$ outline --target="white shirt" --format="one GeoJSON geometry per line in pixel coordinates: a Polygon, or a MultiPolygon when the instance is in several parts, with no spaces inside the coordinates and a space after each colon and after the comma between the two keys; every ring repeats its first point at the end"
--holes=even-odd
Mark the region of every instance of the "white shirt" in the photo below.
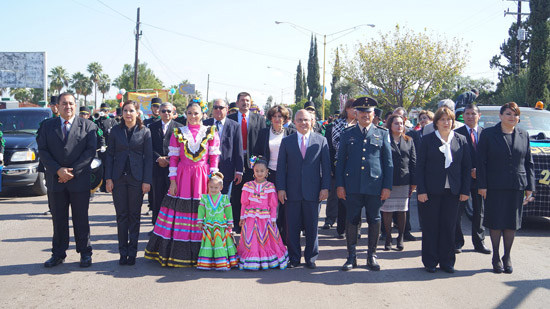
{"type": "Polygon", "coordinates": [[[303,136],[305,136],[305,139],[306,149],[308,145],[309,147],[309,140],[311,132],[312,131],[308,131],[305,135],[303,135],[299,132],[297,132],[298,138],[298,145],[299,149],[301,149],[302,139],[303,136]]]}
{"type": "Polygon", "coordinates": [[[162,126],[163,134],[166,134],[166,129],[167,129],[169,125],[172,120],[170,120],[166,123],[165,124],[163,120],[161,120],[162,122],[162,126]]]}
{"type": "MultiPolygon", "coordinates": [[[[76,116],[73,116],[72,118],[68,120],[67,129],[67,133],[69,132],[71,128],[73,123],[76,116]]],[[[65,119],[60,116],[61,126],[62,131],[63,133],[63,128],[65,125],[64,123],[66,119],[65,119]]]]}
{"type": "Polygon", "coordinates": [[[284,131],[280,134],[274,134],[270,128],[269,140],[269,144],[270,158],[268,164],[268,168],[274,171],[278,170],[277,169],[277,163],[279,150],[282,140],[284,136],[284,131]]]}

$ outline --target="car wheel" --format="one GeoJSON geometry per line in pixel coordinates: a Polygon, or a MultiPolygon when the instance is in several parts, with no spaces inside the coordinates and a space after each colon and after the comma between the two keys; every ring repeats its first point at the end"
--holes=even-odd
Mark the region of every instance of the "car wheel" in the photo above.
{"type": "Polygon", "coordinates": [[[36,181],[33,185],[32,188],[32,192],[36,195],[46,195],[47,191],[44,173],[40,172],[39,171],[38,176],[36,181]]]}

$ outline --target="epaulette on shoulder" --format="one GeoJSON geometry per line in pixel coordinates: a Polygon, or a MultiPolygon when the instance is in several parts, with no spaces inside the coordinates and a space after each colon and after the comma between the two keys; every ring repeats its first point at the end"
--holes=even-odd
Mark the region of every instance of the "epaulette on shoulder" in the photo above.
{"type": "Polygon", "coordinates": [[[349,131],[355,128],[355,125],[352,126],[344,128],[345,129],[341,132],[343,132],[349,131]]]}
{"type": "Polygon", "coordinates": [[[377,128],[385,131],[388,131],[388,129],[382,126],[376,125],[375,125],[377,128]]]}

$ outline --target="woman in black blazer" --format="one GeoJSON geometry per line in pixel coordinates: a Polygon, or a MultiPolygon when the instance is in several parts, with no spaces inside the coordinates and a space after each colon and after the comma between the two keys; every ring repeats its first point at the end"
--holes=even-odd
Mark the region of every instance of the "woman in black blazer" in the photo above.
{"type": "Polygon", "coordinates": [[[390,198],[385,201],[380,210],[382,212],[386,235],[385,246],[384,250],[389,251],[392,245],[391,228],[392,219],[394,212],[396,213],[399,232],[396,245],[398,251],[404,250],[403,239],[406,223],[406,213],[408,209],[409,199],[412,193],[416,188],[415,169],[416,171],[416,155],[415,146],[412,138],[405,135],[405,128],[404,124],[405,120],[402,116],[393,114],[386,122],[386,126],[390,132],[393,167],[393,179],[392,190],[390,198]]]}
{"type": "Polygon", "coordinates": [[[495,273],[512,273],[513,269],[511,263],[510,254],[516,231],[521,225],[523,205],[533,199],[532,194],[535,187],[534,165],[532,157],[528,132],[517,127],[520,117],[520,110],[516,103],[511,102],[503,105],[500,110],[500,122],[493,127],[483,130],[478,145],[478,160],[477,175],[478,193],[485,199],[484,226],[490,229],[490,233],[493,249],[492,265],[495,273]],[[504,254],[501,261],[499,254],[499,247],[502,234],[504,245],[504,254]]]}
{"type": "Polygon", "coordinates": [[[119,250],[120,256],[119,265],[131,265],[135,264],[140,226],[140,212],[143,201],[143,195],[150,191],[150,185],[152,181],[152,166],[153,162],[152,149],[151,131],[143,125],[138,113],[139,108],[137,103],[133,101],[126,101],[123,105],[123,122],[112,128],[108,140],[106,166],[106,188],[108,192],[112,192],[116,214],[119,250]]]}
{"type": "Polygon", "coordinates": [[[459,201],[465,201],[469,198],[471,161],[467,141],[465,137],[451,130],[455,121],[454,114],[448,107],[441,107],[435,114],[433,123],[435,131],[423,137],[419,147],[416,172],[417,178],[417,190],[419,205],[419,212],[423,222],[422,231],[422,261],[426,270],[431,273],[435,272],[437,264],[444,272],[453,273],[455,260],[455,228],[459,207],[459,201]]]}

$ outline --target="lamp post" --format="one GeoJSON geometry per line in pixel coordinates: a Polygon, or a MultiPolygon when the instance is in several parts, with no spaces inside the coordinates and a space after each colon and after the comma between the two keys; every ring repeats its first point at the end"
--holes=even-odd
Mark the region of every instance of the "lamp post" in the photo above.
{"type": "Polygon", "coordinates": [[[323,35],[319,33],[314,31],[298,25],[290,22],[279,21],[275,21],[275,24],[279,25],[280,24],[288,24],[294,28],[299,29],[305,30],[312,33],[323,37],[323,75],[322,97],[321,108],[321,117],[324,121],[325,116],[324,113],[325,107],[324,109],[325,99],[325,76],[326,68],[325,70],[326,56],[326,46],[327,42],[326,40],[327,36],[331,36],[339,34],[344,33],[344,34],[332,40],[331,42],[335,40],[351,33],[360,28],[365,26],[374,28],[376,26],[373,24],[363,24],[335,32],[331,34],[325,34],[323,35]]]}

